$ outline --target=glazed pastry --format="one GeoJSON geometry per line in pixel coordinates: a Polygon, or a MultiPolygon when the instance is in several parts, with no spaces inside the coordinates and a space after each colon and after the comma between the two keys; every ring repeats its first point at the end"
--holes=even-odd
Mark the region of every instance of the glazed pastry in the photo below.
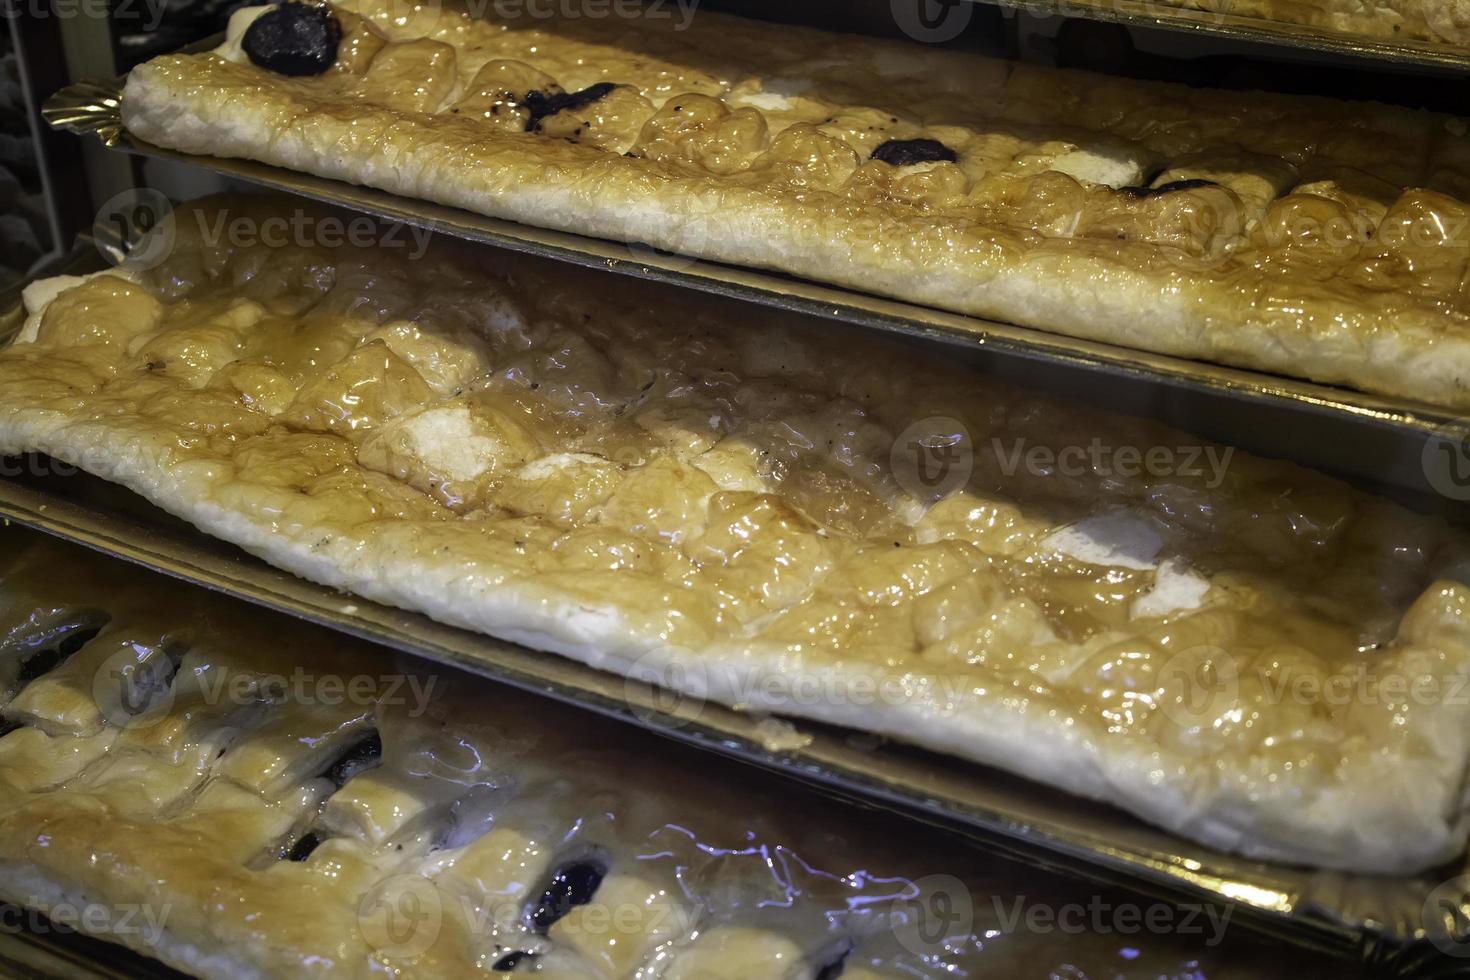
{"type": "Polygon", "coordinates": [[[532,224],[792,273],[890,296],[1125,346],[1314,379],[1447,406],[1470,407],[1470,328],[1462,285],[1470,252],[1466,127],[1460,119],[1372,104],[1191,89],[1026,66],[945,51],[753,22],[700,11],[686,23],[657,18],[471,20],[452,2],[413,6],[353,0],[323,7],[248,8],[233,16],[227,41],[214,53],[162,56],[132,71],[120,105],[125,126],[143,140],[184,152],[246,158],[532,224]]]}
{"type": "Polygon", "coordinates": [[[243,244],[210,229],[328,218],[303,206],[257,199],[190,206],[177,213],[175,249],[157,269],[38,284],[20,340],[0,355],[0,452],[42,451],[124,485],[202,528],[299,575],[443,620],[732,705],[847,725],[999,767],[1117,805],[1180,834],[1248,855],[1356,870],[1408,872],[1462,851],[1470,728],[1460,686],[1470,673],[1470,631],[1461,540],[1445,526],[1291,465],[1259,459],[1145,423],[1061,404],[905,348],[806,321],[753,318],[746,306],[442,243],[419,257],[410,248],[243,244]],[[1419,678],[1443,685],[1424,698],[1419,678]]]}
{"type": "Polygon", "coordinates": [[[571,978],[876,978],[980,974],[1191,978],[1216,975],[1267,976],[1280,965],[1229,939],[1231,908],[1194,906],[1170,916],[1178,935],[1067,929],[1064,942],[1020,924],[1033,909],[1164,906],[968,853],[936,832],[846,810],[736,766],[710,768],[709,758],[565,706],[428,664],[396,661],[384,651],[174,583],[11,527],[0,537],[0,718],[0,898],[42,911],[77,910],[79,926],[205,978],[531,975],[571,978]],[[145,667],[117,682],[125,648],[145,667]]]}
{"type": "Polygon", "coordinates": [[[1456,0],[1377,0],[1367,4],[1343,0],[1164,0],[1169,4],[1205,12],[1220,13],[1318,29],[1379,40],[1404,40],[1436,42],[1464,49],[1470,42],[1470,12],[1456,0]]]}

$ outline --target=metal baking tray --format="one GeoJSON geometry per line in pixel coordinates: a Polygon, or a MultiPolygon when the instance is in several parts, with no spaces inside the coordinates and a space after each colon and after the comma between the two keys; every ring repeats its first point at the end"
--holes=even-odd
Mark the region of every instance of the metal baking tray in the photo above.
{"type": "Polygon", "coordinates": [[[1425,68],[1470,71],[1470,49],[1447,41],[1384,38],[1286,22],[1171,6],[1167,0],[971,0],[1034,16],[1080,18],[1120,24],[1129,27],[1172,31],[1230,40],[1301,49],[1341,57],[1373,60],[1407,68],[1425,68]]]}
{"type": "Polygon", "coordinates": [[[121,946],[50,923],[36,923],[32,914],[22,912],[17,906],[0,903],[0,917],[6,924],[0,931],[0,978],[19,980],[184,980],[184,975],[121,946]]]}
{"type": "MultiPolygon", "coordinates": [[[[205,535],[124,489],[38,456],[0,460],[0,521],[19,523],[159,572],[335,630],[623,720],[672,738],[786,775],[844,799],[892,810],[957,833],[1030,863],[1140,890],[1177,902],[1230,904],[1243,924],[1294,943],[1360,960],[1398,976],[1441,959],[1443,950],[1470,955],[1470,862],[1411,877],[1388,878],[1309,870],[1235,858],[1169,835],[1111,807],[1078,798],[993,769],[839,728],[691,703],[672,694],[559,657],[442,624],[425,617],[334,591],[275,569],[229,544],[205,535]]],[[[21,313],[0,294],[0,347],[19,328],[21,313]]],[[[81,271],[86,259],[54,271],[81,271]]]]}
{"type": "MultiPolygon", "coordinates": [[[[75,84],[48,99],[41,113],[53,127],[100,138],[106,145],[125,152],[196,166],[252,185],[290,193],[464,239],[814,317],[845,322],[947,348],[952,356],[1024,385],[1053,390],[1112,409],[1151,417],[1261,455],[1293,458],[1303,464],[1362,481],[1404,489],[1443,510],[1421,462],[1427,440],[1470,438],[1470,420],[1446,408],[1110,345],[909,304],[767,272],[657,253],[648,247],[541,229],[249,161],[180,154],[140,141],[123,130],[119,112],[121,81],[75,84]],[[1352,454],[1337,448],[1345,439],[1354,445],[1352,454]]],[[[217,38],[199,44],[207,50],[217,38]]]]}

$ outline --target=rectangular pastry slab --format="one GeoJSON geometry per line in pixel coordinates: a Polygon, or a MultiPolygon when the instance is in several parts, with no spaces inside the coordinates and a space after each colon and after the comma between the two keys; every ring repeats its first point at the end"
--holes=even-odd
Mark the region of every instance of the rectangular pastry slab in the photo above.
{"type": "Polygon", "coordinates": [[[998,899],[1038,906],[1134,907],[1143,898],[973,850],[951,836],[878,812],[835,806],[803,788],[536,696],[274,615],[13,526],[0,531],[0,650],[7,674],[36,655],[26,639],[69,637],[59,664],[6,687],[29,698],[111,635],[145,644],[162,627],[173,640],[179,671],[167,682],[135,693],[130,712],[104,694],[106,721],[96,736],[51,735],[24,724],[0,738],[0,897],[38,910],[31,914],[0,904],[0,973],[41,977],[156,976],[152,962],[47,929],[13,936],[42,912],[189,971],[219,978],[299,975],[307,963],[334,977],[443,978],[532,960],[539,976],[589,978],[641,976],[740,980],[769,975],[748,958],[794,960],[786,976],[810,979],[829,966],[847,980],[939,973],[968,976],[1080,971],[1089,976],[1264,978],[1321,964],[1318,951],[1263,943],[1243,909],[1218,903],[1183,905],[1173,927],[1135,936],[1124,919],[1067,931],[1065,943],[1041,928],[1018,928],[998,899]],[[922,907],[947,916],[942,945],[913,929],[905,894],[949,903],[922,907]],[[418,900],[427,917],[384,923],[373,915],[380,895],[418,900]],[[560,876],[577,881],[586,903],[569,910],[538,898],[560,876]],[[174,792],[142,800],[119,775],[146,776],[174,792]],[[314,743],[306,753],[275,737],[286,728],[314,743]],[[791,887],[775,909],[762,901],[787,882],[791,887]],[[105,630],[91,639],[86,627],[106,615],[105,630]]]}
{"type": "Polygon", "coordinates": [[[342,37],[311,71],[287,76],[254,64],[241,45],[246,32],[309,8],[248,8],[233,16],[226,43],[212,53],[161,56],[131,71],[119,107],[129,132],[179,151],[251,159],[526,223],[821,280],[857,290],[1141,350],[1284,374],[1448,406],[1470,406],[1470,320],[1457,289],[1466,264],[1466,122],[1447,115],[1331,99],[1213,91],[1058,70],[704,13],[681,26],[638,17],[615,23],[478,18],[451,3],[400,15],[381,0],[344,0],[327,12],[301,14],[342,37]]]}
{"type": "Polygon", "coordinates": [[[1235,858],[1158,831],[1112,808],[1080,800],[1003,773],[815,723],[777,721],[708,703],[692,713],[690,705],[588,667],[325,588],[273,568],[231,546],[201,534],[115,485],[82,476],[0,479],[0,518],[277,612],[621,720],[672,739],[789,776],[819,790],[959,833],[1024,861],[1181,900],[1232,904],[1251,926],[1307,946],[1371,957],[1424,941],[1423,904],[1441,876],[1394,878],[1301,870],[1235,858]]]}
{"type": "MultiPolygon", "coordinates": [[[[1308,466],[1415,493],[1417,507],[1443,505],[1416,462],[1425,440],[1444,434],[1470,435],[1465,418],[1435,405],[1121,347],[895,301],[813,282],[508,221],[247,160],[185,154],[152,145],[123,130],[118,110],[122,79],[106,83],[79,83],[49,98],[42,113],[52,126],[97,138],[121,152],[202,168],[236,181],[347,208],[403,225],[558,261],[708,293],[802,315],[849,323],[943,347],[1028,383],[1071,392],[1100,404],[1113,405],[1120,394],[1138,399],[1163,421],[1268,455],[1288,456],[1308,466]],[[1286,445],[1276,441],[1291,428],[1303,434],[1286,445]],[[1217,409],[1199,409],[1213,399],[1217,409]]],[[[220,41],[211,37],[198,47],[208,49],[220,41]]]]}

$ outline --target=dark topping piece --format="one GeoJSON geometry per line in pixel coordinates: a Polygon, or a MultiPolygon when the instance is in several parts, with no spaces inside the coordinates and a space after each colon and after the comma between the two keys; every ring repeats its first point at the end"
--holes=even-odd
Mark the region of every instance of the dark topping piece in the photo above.
{"type": "Polygon", "coordinates": [[[305,861],[310,855],[321,843],[321,839],[315,832],[308,832],[295,843],[285,856],[287,861],[298,862],[305,861]]]}
{"type": "Polygon", "coordinates": [[[844,971],[846,961],[852,950],[853,946],[849,943],[838,948],[816,974],[812,980],[837,980],[844,971]]]}
{"type": "Polygon", "coordinates": [[[606,873],[603,867],[583,860],[564,867],[554,874],[548,886],[530,912],[531,923],[536,934],[545,936],[551,926],[562,918],[574,907],[586,904],[591,900],[606,873]]]}
{"type": "Polygon", "coordinates": [[[521,104],[529,113],[525,126],[525,132],[536,132],[540,130],[542,118],[570,109],[578,109],[597,101],[606,95],[616,87],[614,83],[602,82],[573,93],[562,93],[548,94],[538,91],[527,92],[521,104]]]}
{"type": "Polygon", "coordinates": [[[1119,188],[1120,192],[1139,199],[1147,198],[1178,191],[1195,189],[1210,186],[1218,186],[1217,182],[1204,179],[1190,179],[1168,182],[1157,187],[1135,186],[1127,186],[1119,188]]]}
{"type": "Polygon", "coordinates": [[[895,166],[903,166],[927,162],[954,162],[958,159],[955,152],[937,140],[923,138],[908,140],[889,140],[881,144],[873,152],[870,158],[895,166]]]}
{"type": "Polygon", "coordinates": [[[348,747],[324,775],[335,785],[340,788],[355,775],[367,769],[375,767],[379,763],[382,751],[381,737],[377,731],[374,732],[348,747]]]}
{"type": "Polygon", "coordinates": [[[523,962],[528,962],[534,959],[536,954],[519,951],[510,951],[493,963],[492,970],[496,972],[512,972],[523,962]]]}
{"type": "Polygon", "coordinates": [[[16,678],[17,683],[24,685],[57,668],[100,632],[101,626],[95,626],[85,623],[69,623],[64,627],[46,636],[44,643],[39,643],[21,660],[16,678]]]}
{"type": "Polygon", "coordinates": [[[342,32],[340,22],[326,7],[286,1],[257,17],[248,27],[242,40],[242,49],[253,63],[276,73],[289,76],[308,76],[323,74],[335,63],[342,32]]]}

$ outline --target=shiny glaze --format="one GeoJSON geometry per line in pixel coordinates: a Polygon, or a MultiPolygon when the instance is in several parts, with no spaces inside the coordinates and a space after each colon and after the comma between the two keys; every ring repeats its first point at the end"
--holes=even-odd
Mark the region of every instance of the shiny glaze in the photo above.
{"type": "Polygon", "coordinates": [[[1069,883],[1042,871],[967,852],[930,831],[847,810],[629,729],[471,677],[398,664],[385,652],[11,528],[0,551],[0,670],[12,665],[42,624],[93,624],[98,613],[110,617],[105,631],[59,668],[0,696],[4,718],[25,723],[0,739],[0,869],[16,861],[99,902],[163,909],[172,939],[231,956],[276,976],[497,976],[508,952],[527,953],[513,971],[563,977],[808,978],[841,959],[829,978],[1036,976],[1137,978],[1271,975],[1288,953],[1267,953],[1233,930],[1213,949],[1214,928],[1185,936],[1076,928],[1038,933],[1006,923],[1013,908],[1154,907],[1146,898],[1069,883]],[[186,651],[171,686],[96,732],[87,711],[62,709],[77,661],[119,637],[156,650],[163,635],[186,651]],[[553,870],[591,855],[606,871],[592,895],[537,935],[527,912],[553,870]],[[333,786],[320,774],[369,728],[381,737],[381,759],[333,786]],[[943,942],[921,943],[902,925],[914,899],[957,912],[943,942]],[[436,910],[406,932],[385,934],[378,916],[384,899],[413,915],[436,910]],[[332,680],[363,683],[353,704],[329,705],[332,680]],[[55,707],[44,731],[23,703],[55,707]],[[308,680],[297,687],[279,684],[297,670],[308,680]]]}
{"type": "MultiPolygon", "coordinates": [[[[349,28],[337,72],[311,79],[262,78],[261,69],[211,56],[180,56],[154,63],[199,90],[278,83],[299,102],[283,112],[282,125],[304,111],[334,118],[384,109],[412,121],[433,120],[455,166],[489,172],[499,147],[539,154],[548,168],[586,168],[619,154],[639,160],[649,179],[708,178],[709,201],[697,213],[718,236],[719,198],[753,190],[813,205],[853,226],[913,239],[915,268],[937,267],[963,247],[978,283],[1024,254],[1059,278],[1097,275],[1087,264],[1100,257],[1157,279],[1162,300],[1181,282],[1219,284],[1210,306],[1221,327],[1221,356],[1235,361],[1249,352],[1229,352],[1229,325],[1265,309],[1286,330],[1369,337],[1401,317],[1460,333],[1469,316],[1459,284],[1467,271],[1470,162],[1463,120],[1378,106],[1203,91],[1068,74],[1001,62],[977,64],[945,55],[791,29],[779,44],[740,21],[710,15],[682,33],[655,19],[556,22],[470,18],[452,4],[390,4],[355,0],[335,6],[349,28]],[[618,86],[609,97],[542,119],[535,133],[526,133],[525,92],[573,92],[602,82],[618,86]],[[869,158],[885,141],[935,139],[958,153],[958,160],[897,167],[869,158]],[[1140,179],[1155,186],[1200,179],[1213,183],[1143,199],[1125,190],[1140,179]],[[928,235],[935,222],[950,222],[952,236],[928,235]]],[[[407,124],[381,133],[411,157],[417,136],[407,124]]],[[[820,223],[804,231],[823,237],[831,233],[820,223]]]]}
{"type": "MultiPolygon", "coordinates": [[[[601,608],[612,601],[631,635],[705,654],[714,670],[740,649],[785,650],[795,668],[940,690],[940,711],[967,704],[1060,721],[1091,745],[1151,746],[1161,779],[1193,778],[1199,759],[1282,788],[1373,754],[1411,753],[1444,704],[1297,704],[1267,695],[1273,680],[1464,672],[1467,589],[1449,580],[1464,548],[1446,528],[1294,466],[1235,455],[1214,488],[1207,471],[1156,476],[1005,465],[1016,446],[1193,447],[1197,440],[1142,422],[1068,408],[909,352],[810,325],[747,322],[748,309],[648,292],[632,284],[442,246],[416,262],[399,250],[204,247],[196,235],[213,204],[179,212],[179,248],[142,286],[103,276],[61,295],[42,318],[38,341],[0,354],[0,404],[52,408],[156,446],[173,472],[190,474],[194,494],[284,533],[306,528],[368,548],[388,534],[400,557],[453,562],[469,574],[601,608]],[[976,449],[969,481],[936,502],[894,468],[895,437],[926,416],[962,426],[976,449]],[[1188,650],[1238,670],[1240,690],[1189,725],[1169,709],[1184,698],[1162,669],[1188,650]],[[1056,537],[1102,518],[1157,539],[1157,555],[1139,565],[1079,557],[1056,537]],[[1202,593],[1191,602],[1145,613],[1165,562],[1196,576],[1202,593]]],[[[230,213],[268,217],[272,203],[234,201],[230,213]]]]}

